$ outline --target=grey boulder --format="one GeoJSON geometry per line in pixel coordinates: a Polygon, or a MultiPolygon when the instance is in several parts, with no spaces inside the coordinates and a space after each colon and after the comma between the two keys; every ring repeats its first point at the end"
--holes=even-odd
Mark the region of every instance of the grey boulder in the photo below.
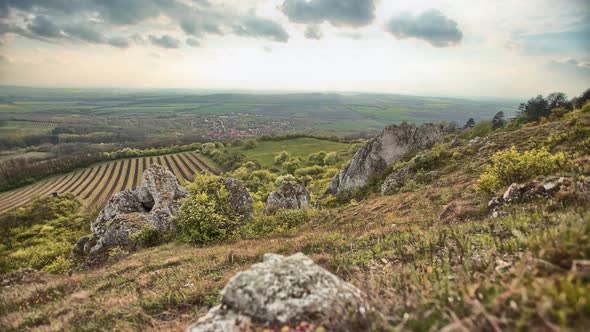
{"type": "Polygon", "coordinates": [[[265,213],[271,214],[281,209],[304,209],[310,207],[310,192],[303,186],[294,182],[288,181],[283,181],[277,188],[277,189],[269,194],[266,204],[265,213]]]}
{"type": "Polygon", "coordinates": [[[320,321],[324,323],[333,320],[340,326],[340,330],[367,316],[371,310],[360,290],[317,265],[310,259],[301,253],[286,257],[274,254],[264,254],[263,262],[255,264],[245,271],[240,272],[230,279],[221,292],[221,305],[213,308],[208,313],[186,330],[192,332],[235,331],[242,331],[252,327],[253,322],[267,326],[278,326],[291,323],[320,321]]]}
{"type": "Polygon", "coordinates": [[[125,190],[114,195],[100,212],[97,218],[91,225],[91,235],[83,237],[75,244],[72,253],[76,256],[85,258],[88,264],[94,264],[102,260],[110,249],[116,247],[122,247],[133,250],[136,244],[131,240],[133,235],[147,228],[152,228],[162,233],[173,228],[169,218],[177,212],[180,207],[182,199],[188,196],[187,191],[180,186],[175,176],[167,169],[160,165],[155,164],[143,172],[141,182],[137,190],[125,190]]]}

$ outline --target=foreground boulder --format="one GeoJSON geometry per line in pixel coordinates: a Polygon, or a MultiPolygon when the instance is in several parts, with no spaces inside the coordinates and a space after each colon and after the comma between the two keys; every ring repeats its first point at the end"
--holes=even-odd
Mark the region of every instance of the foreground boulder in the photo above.
{"type": "Polygon", "coordinates": [[[367,185],[372,176],[376,175],[384,171],[387,166],[402,159],[409,154],[426,149],[437,143],[442,142],[445,132],[445,126],[436,124],[424,124],[418,127],[408,124],[403,124],[399,125],[392,125],[385,128],[382,133],[370,141],[359,150],[353,157],[349,164],[342,169],[332,180],[326,194],[338,194],[362,187],[367,185]]]}
{"type": "Polygon", "coordinates": [[[304,209],[310,206],[310,192],[303,186],[291,181],[283,181],[277,188],[276,190],[269,194],[266,205],[265,212],[270,215],[280,209],[304,209]]]}
{"type": "Polygon", "coordinates": [[[114,195],[100,212],[97,218],[91,225],[92,235],[83,237],[77,242],[72,252],[75,256],[84,257],[89,264],[97,263],[107,255],[110,248],[120,247],[132,249],[136,246],[132,239],[134,235],[148,228],[153,229],[162,233],[169,230],[172,226],[168,219],[179,210],[181,204],[180,200],[188,196],[187,191],[180,186],[174,174],[162,166],[155,164],[148,169],[144,171],[140,185],[135,191],[125,190],[114,195]]]}
{"type": "Polygon", "coordinates": [[[286,257],[274,254],[265,254],[262,263],[255,264],[246,271],[240,272],[230,279],[221,292],[221,305],[215,307],[186,330],[192,332],[235,331],[246,331],[262,326],[278,327],[288,324],[296,324],[302,322],[322,322],[328,328],[332,327],[338,330],[353,330],[353,326],[363,319],[367,319],[370,309],[360,290],[320,267],[302,253],[286,257]]]}

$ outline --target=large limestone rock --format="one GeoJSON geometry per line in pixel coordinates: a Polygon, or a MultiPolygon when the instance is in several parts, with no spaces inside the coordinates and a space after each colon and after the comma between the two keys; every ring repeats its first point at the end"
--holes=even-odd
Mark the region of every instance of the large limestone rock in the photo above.
{"type": "Polygon", "coordinates": [[[229,204],[231,209],[239,214],[243,216],[241,221],[244,223],[248,221],[252,218],[253,212],[253,200],[246,187],[240,180],[230,177],[222,177],[221,180],[225,188],[230,194],[230,199],[229,204]]]}
{"type": "Polygon", "coordinates": [[[392,125],[385,128],[382,133],[370,141],[357,152],[347,166],[344,167],[333,179],[327,191],[330,194],[337,194],[355,189],[361,187],[366,186],[371,177],[384,171],[387,166],[402,159],[409,154],[415,152],[428,148],[436,143],[441,142],[445,133],[445,126],[436,124],[424,124],[417,127],[414,125],[403,124],[399,125],[392,125]]]}
{"type": "Polygon", "coordinates": [[[181,204],[181,199],[188,196],[186,190],[180,186],[174,174],[159,164],[155,164],[143,172],[141,184],[135,191],[125,190],[114,195],[101,211],[96,219],[91,225],[92,235],[81,238],[76,244],[73,250],[73,255],[85,257],[88,263],[98,262],[106,254],[109,249],[120,246],[126,248],[133,249],[135,245],[130,237],[148,227],[163,232],[168,230],[172,227],[168,220],[179,208],[181,204]]]}
{"type": "Polygon", "coordinates": [[[321,322],[328,325],[332,323],[339,326],[338,330],[346,330],[343,326],[349,326],[368,315],[370,308],[360,290],[320,267],[302,253],[286,257],[274,254],[266,254],[262,263],[254,264],[251,268],[232,277],[221,292],[221,305],[213,308],[186,331],[193,332],[234,331],[246,331],[252,328],[254,324],[271,326],[303,322],[321,322]]]}
{"type": "Polygon", "coordinates": [[[310,192],[303,186],[291,181],[283,181],[276,190],[269,194],[267,201],[265,210],[267,214],[271,214],[280,209],[303,209],[309,207],[310,203],[310,192]]]}

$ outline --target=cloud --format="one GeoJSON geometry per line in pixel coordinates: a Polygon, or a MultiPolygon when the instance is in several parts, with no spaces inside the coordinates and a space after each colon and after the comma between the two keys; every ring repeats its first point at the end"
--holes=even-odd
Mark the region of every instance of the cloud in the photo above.
{"type": "Polygon", "coordinates": [[[62,34],[61,29],[45,16],[36,16],[33,20],[28,26],[29,31],[40,37],[45,38],[56,38],[61,37],[62,34]]]}
{"type": "Polygon", "coordinates": [[[177,39],[168,35],[163,35],[159,37],[152,35],[151,35],[147,38],[149,38],[150,42],[154,45],[162,48],[173,49],[179,48],[181,44],[180,40],[177,39]]]}
{"type": "Polygon", "coordinates": [[[403,13],[392,18],[386,25],[386,30],[395,36],[400,39],[411,38],[415,38],[424,40],[436,47],[446,47],[458,44],[463,39],[463,33],[459,28],[457,22],[444,16],[438,9],[432,9],[423,12],[417,16],[410,13],[403,13]]]}
{"type": "MultiPolygon", "coordinates": [[[[229,30],[241,36],[263,38],[278,41],[288,41],[288,34],[280,25],[273,21],[255,16],[252,11],[247,14],[239,7],[215,6],[205,0],[0,0],[0,25],[5,24],[9,28],[0,27],[0,38],[9,33],[18,34],[27,38],[40,39],[47,42],[56,42],[69,41],[111,45],[117,47],[128,47],[132,41],[139,44],[134,36],[128,36],[124,42],[122,37],[107,37],[113,35],[128,34],[130,30],[147,30],[147,34],[158,36],[164,31],[170,31],[170,21],[188,36],[198,37],[200,41],[206,35],[222,35],[229,30]],[[21,20],[25,17],[34,17],[25,27],[21,20]],[[157,18],[165,18],[165,20],[154,20],[157,18]]],[[[154,45],[167,47],[174,46],[168,40],[157,40],[154,45]]]]}
{"type": "Polygon", "coordinates": [[[65,28],[64,27],[64,32],[71,36],[90,43],[103,43],[105,39],[100,33],[93,29],[83,24],[79,24],[75,25],[71,25],[65,28]]]}
{"type": "Polygon", "coordinates": [[[313,39],[318,40],[322,38],[322,33],[318,25],[309,25],[305,30],[304,34],[307,39],[313,39]]]}
{"type": "Polygon", "coordinates": [[[319,24],[327,21],[334,26],[340,27],[344,26],[353,27],[357,27],[369,25],[375,19],[375,5],[374,0],[313,0],[309,1],[305,0],[285,0],[281,8],[282,12],[293,22],[311,24],[319,24]]]}
{"type": "Polygon", "coordinates": [[[566,59],[568,60],[556,61],[557,60],[552,61],[548,64],[548,68],[552,71],[560,73],[569,76],[574,76],[584,78],[590,78],[590,61],[582,61],[575,59],[566,59]]]}
{"type": "Polygon", "coordinates": [[[197,40],[193,38],[187,38],[186,40],[186,44],[192,47],[198,47],[200,46],[200,42],[197,40]]]}
{"type": "Polygon", "coordinates": [[[240,24],[233,26],[234,33],[239,36],[261,38],[266,38],[280,42],[287,42],[289,38],[288,34],[281,25],[271,20],[254,16],[250,16],[242,20],[240,24]]]}
{"type": "Polygon", "coordinates": [[[130,45],[130,43],[128,39],[123,37],[112,37],[107,40],[107,44],[108,44],[114,47],[121,48],[128,48],[130,45]]]}

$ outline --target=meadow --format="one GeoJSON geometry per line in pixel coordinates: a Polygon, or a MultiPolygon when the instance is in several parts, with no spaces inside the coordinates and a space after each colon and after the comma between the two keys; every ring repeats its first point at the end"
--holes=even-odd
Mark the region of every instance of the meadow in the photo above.
{"type": "Polygon", "coordinates": [[[299,157],[305,159],[309,154],[321,151],[334,152],[344,152],[349,150],[350,146],[349,144],[313,138],[298,138],[294,139],[275,141],[259,141],[253,149],[246,149],[240,146],[227,148],[232,152],[243,153],[247,160],[256,161],[260,163],[262,167],[273,168],[277,166],[274,163],[274,157],[282,151],[286,151],[294,158],[299,157]]]}

